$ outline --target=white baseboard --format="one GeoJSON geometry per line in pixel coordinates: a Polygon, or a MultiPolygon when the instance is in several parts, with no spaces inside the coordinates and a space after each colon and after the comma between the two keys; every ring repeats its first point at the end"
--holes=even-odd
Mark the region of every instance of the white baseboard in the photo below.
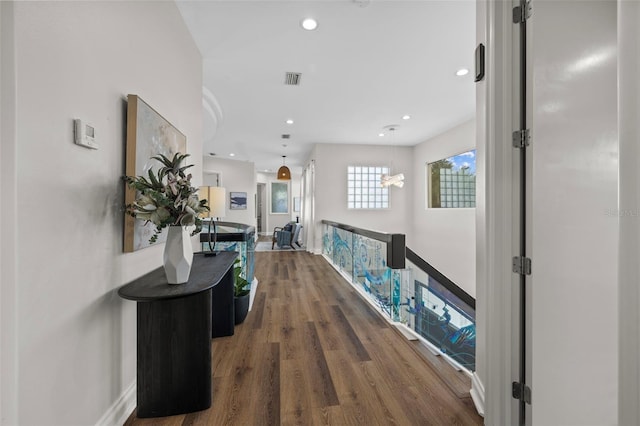
{"type": "Polygon", "coordinates": [[[257,292],[258,283],[258,279],[254,276],[254,278],[251,284],[250,291],[250,296],[249,309],[248,309],[250,312],[257,292]]]}
{"type": "Polygon", "coordinates": [[[479,378],[475,372],[474,372],[472,376],[472,386],[470,392],[473,401],[477,411],[480,416],[484,417],[485,411],[485,395],[484,386],[479,378]]]}
{"type": "Polygon", "coordinates": [[[403,335],[406,339],[411,341],[415,341],[419,340],[419,336],[418,335],[415,331],[408,327],[404,324],[400,323],[393,323],[393,324],[403,335]]]}
{"type": "Polygon", "coordinates": [[[124,424],[136,407],[137,400],[136,399],[136,381],[134,380],[133,382],[98,421],[95,426],[119,426],[124,424]]]}

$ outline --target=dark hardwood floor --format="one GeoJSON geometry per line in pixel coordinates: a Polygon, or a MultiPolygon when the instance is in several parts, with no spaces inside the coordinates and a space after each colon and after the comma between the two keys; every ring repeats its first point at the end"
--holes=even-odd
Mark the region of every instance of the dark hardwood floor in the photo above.
{"type": "Polygon", "coordinates": [[[256,252],[256,275],[260,282],[252,310],[243,324],[236,326],[235,336],[213,339],[213,404],[209,410],[178,416],[140,420],[132,415],[126,425],[469,425],[482,425],[482,419],[476,412],[468,393],[464,379],[454,379],[462,389],[452,388],[451,377],[461,376],[439,359],[431,360],[368,306],[323,258],[302,251],[256,252]]]}

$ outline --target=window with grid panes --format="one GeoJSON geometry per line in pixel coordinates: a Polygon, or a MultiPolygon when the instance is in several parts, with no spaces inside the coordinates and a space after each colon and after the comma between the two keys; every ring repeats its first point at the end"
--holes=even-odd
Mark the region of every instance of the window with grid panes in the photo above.
{"type": "Polygon", "coordinates": [[[385,174],[389,174],[389,167],[361,166],[349,166],[347,175],[348,195],[347,205],[349,209],[385,209],[389,207],[389,188],[380,186],[381,175],[385,174]]]}
{"type": "Polygon", "coordinates": [[[475,207],[475,173],[476,167],[475,156],[476,150],[471,150],[466,152],[427,164],[427,171],[428,207],[433,208],[469,208],[475,207]]]}

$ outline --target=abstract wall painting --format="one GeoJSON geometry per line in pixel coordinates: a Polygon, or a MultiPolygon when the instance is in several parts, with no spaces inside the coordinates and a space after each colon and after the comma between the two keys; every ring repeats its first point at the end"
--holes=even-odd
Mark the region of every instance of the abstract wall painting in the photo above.
{"type": "Polygon", "coordinates": [[[271,214],[289,214],[289,202],[288,204],[289,196],[289,188],[288,183],[284,182],[271,182],[271,214]]]}
{"type": "MultiPolygon", "coordinates": [[[[147,176],[150,169],[156,170],[162,165],[157,161],[150,158],[162,154],[170,158],[177,152],[186,153],[186,136],[179,131],[138,96],[128,94],[127,112],[126,163],[125,170],[126,176],[147,176]]],[[[124,252],[133,252],[153,245],[148,241],[154,232],[154,226],[125,214],[124,235],[124,252]]],[[[136,191],[125,187],[125,205],[135,201],[136,191]]],[[[162,232],[155,244],[166,241],[166,233],[162,232]]]]}
{"type": "Polygon", "coordinates": [[[230,210],[247,210],[247,192],[230,192],[230,210]]]}

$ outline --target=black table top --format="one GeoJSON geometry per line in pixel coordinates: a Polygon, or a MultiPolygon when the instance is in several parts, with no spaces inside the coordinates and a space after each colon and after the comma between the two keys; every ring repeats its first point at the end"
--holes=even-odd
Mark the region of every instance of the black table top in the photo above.
{"type": "Polygon", "coordinates": [[[218,284],[226,273],[233,265],[238,253],[234,251],[221,251],[215,256],[206,256],[200,253],[195,253],[188,283],[182,284],[168,284],[163,267],[158,268],[135,280],[119,288],[118,292],[119,296],[125,299],[137,301],[151,301],[184,297],[207,290],[218,284]]]}

